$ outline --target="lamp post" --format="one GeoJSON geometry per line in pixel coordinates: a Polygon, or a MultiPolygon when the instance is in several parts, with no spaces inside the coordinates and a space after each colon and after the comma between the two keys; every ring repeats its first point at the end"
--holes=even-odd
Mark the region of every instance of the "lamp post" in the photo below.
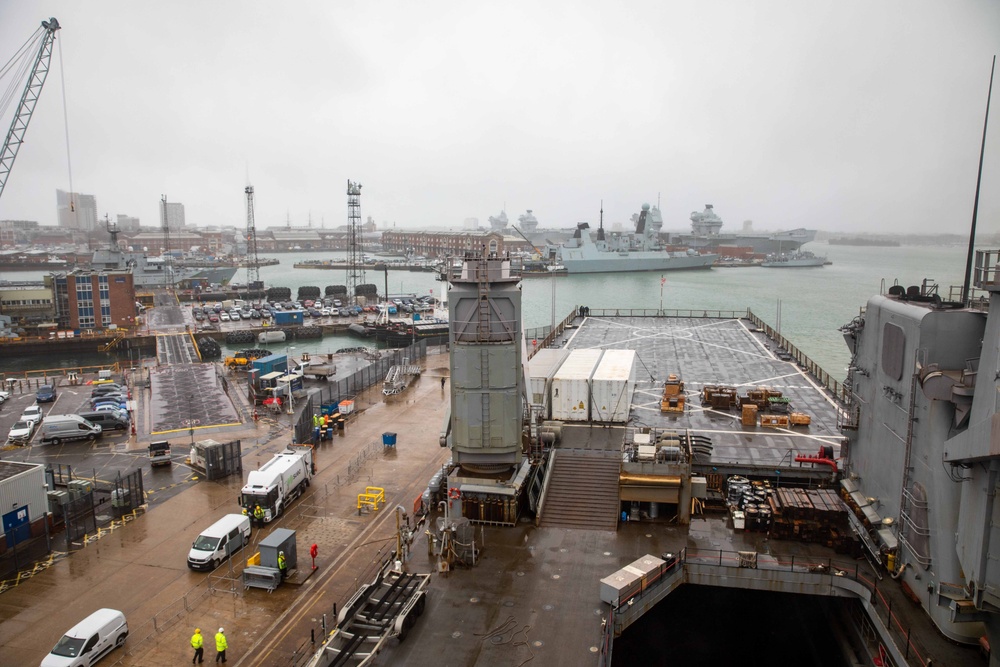
{"type": "MultiPolygon", "coordinates": [[[[288,405],[287,414],[294,415],[294,399],[292,387],[292,380],[290,376],[288,383],[288,405]]],[[[286,346],[286,352],[287,362],[290,366],[291,360],[291,351],[295,350],[295,346],[286,346]]],[[[286,375],[291,376],[290,370],[286,370],[286,375]]]]}

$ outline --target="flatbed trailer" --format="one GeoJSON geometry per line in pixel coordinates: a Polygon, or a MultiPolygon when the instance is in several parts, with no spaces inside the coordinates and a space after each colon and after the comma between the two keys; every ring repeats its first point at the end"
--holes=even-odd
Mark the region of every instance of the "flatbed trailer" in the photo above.
{"type": "Polygon", "coordinates": [[[385,564],[376,579],[363,587],[353,596],[339,613],[337,626],[328,636],[306,667],[361,667],[370,665],[389,639],[396,636],[401,643],[425,608],[426,588],[430,580],[430,574],[412,574],[393,569],[391,561],[385,564]]]}

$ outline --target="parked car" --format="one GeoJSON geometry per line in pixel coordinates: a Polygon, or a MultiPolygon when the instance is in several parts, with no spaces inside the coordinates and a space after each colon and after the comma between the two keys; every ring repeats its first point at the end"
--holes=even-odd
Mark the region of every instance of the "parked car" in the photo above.
{"type": "Polygon", "coordinates": [[[219,320],[224,321],[222,322],[231,321],[231,318],[228,312],[224,311],[223,311],[218,314],[219,320]]]}
{"type": "Polygon", "coordinates": [[[117,393],[123,393],[124,389],[120,385],[112,383],[102,385],[92,388],[91,397],[95,397],[108,394],[117,393]]]}
{"type": "Polygon", "coordinates": [[[208,316],[208,319],[210,323],[218,323],[220,320],[219,315],[213,312],[213,313],[208,316]]]}
{"type": "Polygon", "coordinates": [[[128,421],[130,421],[130,417],[128,411],[120,407],[121,406],[108,403],[103,403],[94,408],[93,412],[108,412],[128,421]]]}
{"type": "Polygon", "coordinates": [[[121,611],[104,608],[96,611],[69,630],[58,642],[41,663],[41,667],[91,667],[113,650],[124,646],[129,632],[125,616],[121,611]]]}
{"type": "Polygon", "coordinates": [[[234,310],[235,311],[230,312],[229,315],[231,321],[239,321],[242,319],[240,314],[239,312],[234,310]]]}
{"type": "Polygon", "coordinates": [[[20,419],[9,429],[8,436],[8,440],[15,442],[23,442],[29,440],[34,431],[35,423],[20,419]]]}
{"type": "Polygon", "coordinates": [[[7,400],[9,399],[11,394],[9,392],[5,391],[0,391],[0,404],[3,404],[7,400]]]}
{"type": "Polygon", "coordinates": [[[22,420],[28,421],[35,425],[36,425],[42,421],[44,414],[39,405],[35,404],[36,405],[29,406],[24,409],[20,418],[22,420]]]}
{"type": "Polygon", "coordinates": [[[122,418],[118,412],[104,411],[79,412],[79,416],[91,423],[101,427],[104,432],[115,430],[125,430],[129,427],[130,423],[127,418],[122,418]]]}
{"type": "Polygon", "coordinates": [[[47,384],[39,387],[36,392],[35,399],[37,403],[54,402],[58,396],[54,385],[47,384]]]}

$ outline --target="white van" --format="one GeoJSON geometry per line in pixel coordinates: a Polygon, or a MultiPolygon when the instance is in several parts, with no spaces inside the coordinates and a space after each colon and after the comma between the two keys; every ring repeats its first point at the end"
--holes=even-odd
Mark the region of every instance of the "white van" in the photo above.
{"type": "Polygon", "coordinates": [[[93,440],[102,435],[102,427],[97,425],[78,415],[69,414],[63,415],[50,415],[43,422],[41,428],[41,442],[45,444],[52,443],[57,445],[64,441],[84,439],[93,440]]]}
{"type": "Polygon", "coordinates": [[[189,568],[197,570],[211,570],[216,568],[233,553],[249,542],[251,528],[250,517],[240,514],[227,514],[202,532],[195,541],[190,551],[187,561],[189,568]]]}
{"type": "Polygon", "coordinates": [[[128,633],[128,628],[125,616],[121,611],[104,608],[96,611],[69,630],[42,661],[40,667],[90,667],[115,648],[124,646],[128,633]]]}

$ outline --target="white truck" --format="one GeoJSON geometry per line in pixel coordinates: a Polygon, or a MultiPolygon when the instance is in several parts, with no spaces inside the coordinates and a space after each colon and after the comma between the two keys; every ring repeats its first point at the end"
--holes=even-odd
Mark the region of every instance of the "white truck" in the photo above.
{"type": "Polygon", "coordinates": [[[310,483],[314,471],[312,447],[289,445],[285,450],[277,454],[259,469],[250,472],[240,495],[240,503],[247,516],[254,517],[258,504],[263,511],[265,524],[280,516],[288,504],[300,495],[310,483]]]}

